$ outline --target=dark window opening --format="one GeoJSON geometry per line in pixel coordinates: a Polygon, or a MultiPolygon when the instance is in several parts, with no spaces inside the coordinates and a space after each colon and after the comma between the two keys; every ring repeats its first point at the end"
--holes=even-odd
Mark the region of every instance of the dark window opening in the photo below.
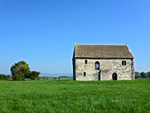
{"type": "Polygon", "coordinates": [[[84,72],[84,76],[86,76],[86,72],[84,72]]]}
{"type": "Polygon", "coordinates": [[[122,65],[126,65],[126,61],[122,61],[122,65]]]}
{"type": "Polygon", "coordinates": [[[100,69],[100,64],[97,60],[97,62],[95,62],[95,69],[98,70],[100,69]]]}
{"type": "Polygon", "coordinates": [[[87,64],[87,60],[85,60],[85,64],[87,64]]]}

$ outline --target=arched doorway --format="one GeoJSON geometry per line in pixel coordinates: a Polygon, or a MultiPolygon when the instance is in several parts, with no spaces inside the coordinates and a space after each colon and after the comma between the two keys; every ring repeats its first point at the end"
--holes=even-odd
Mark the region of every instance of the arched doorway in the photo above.
{"type": "Polygon", "coordinates": [[[117,75],[118,74],[114,73],[112,75],[112,80],[117,80],[117,75]]]}

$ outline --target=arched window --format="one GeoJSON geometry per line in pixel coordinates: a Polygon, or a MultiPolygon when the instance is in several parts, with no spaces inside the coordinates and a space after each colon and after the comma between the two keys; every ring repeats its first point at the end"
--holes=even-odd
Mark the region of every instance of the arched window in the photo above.
{"type": "Polygon", "coordinates": [[[100,69],[100,64],[97,60],[97,62],[95,62],[95,69],[98,70],[100,69]]]}

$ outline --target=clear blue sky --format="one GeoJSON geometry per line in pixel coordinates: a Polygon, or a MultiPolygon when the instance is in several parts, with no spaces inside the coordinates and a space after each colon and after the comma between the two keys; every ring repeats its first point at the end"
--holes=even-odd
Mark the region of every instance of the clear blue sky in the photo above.
{"type": "Polygon", "coordinates": [[[72,56],[74,45],[75,43],[80,44],[123,44],[127,43],[135,58],[135,67],[136,71],[150,71],[150,0],[0,0],[0,73],[10,73],[10,68],[14,63],[24,59],[28,63],[32,70],[39,71],[43,73],[72,73],[72,56]]]}

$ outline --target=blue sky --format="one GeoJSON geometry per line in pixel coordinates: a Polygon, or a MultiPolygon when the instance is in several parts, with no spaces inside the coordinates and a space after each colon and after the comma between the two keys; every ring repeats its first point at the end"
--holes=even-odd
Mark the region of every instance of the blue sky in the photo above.
{"type": "Polygon", "coordinates": [[[35,70],[44,73],[72,73],[72,62],[71,62],[74,45],[75,43],[80,44],[123,44],[127,43],[135,58],[135,71],[150,71],[150,7],[150,0],[0,0],[0,73],[10,73],[10,67],[16,62],[21,60],[25,60],[30,66],[31,70],[35,70]]]}

